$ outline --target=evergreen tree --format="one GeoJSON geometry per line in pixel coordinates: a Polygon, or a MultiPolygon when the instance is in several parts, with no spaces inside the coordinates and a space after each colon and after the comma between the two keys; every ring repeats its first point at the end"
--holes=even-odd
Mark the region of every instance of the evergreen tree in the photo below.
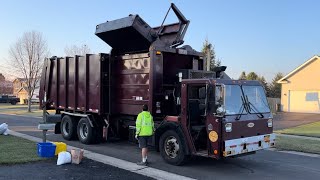
{"type": "Polygon", "coordinates": [[[246,80],[247,78],[245,71],[243,71],[239,77],[238,81],[239,80],[246,80]]]}
{"type": "Polygon", "coordinates": [[[259,80],[259,76],[254,72],[250,72],[246,77],[247,77],[247,80],[259,80]]]}
{"type": "Polygon", "coordinates": [[[268,83],[266,81],[264,77],[265,76],[261,76],[260,78],[259,76],[257,80],[259,80],[264,88],[266,93],[266,96],[269,97],[270,95],[270,87],[268,83]]]}
{"type": "Polygon", "coordinates": [[[276,98],[280,98],[281,96],[281,84],[277,83],[277,81],[281,79],[282,77],[283,79],[283,74],[279,72],[279,73],[276,74],[271,83],[270,87],[271,93],[270,91],[270,96],[276,98]]]}
{"type": "Polygon", "coordinates": [[[208,40],[207,38],[203,44],[202,53],[207,57],[206,60],[209,61],[210,61],[210,71],[213,71],[214,68],[221,65],[221,61],[216,59],[216,55],[215,52],[214,47],[208,40]],[[210,56],[210,59],[207,58],[209,52],[210,56]]]}

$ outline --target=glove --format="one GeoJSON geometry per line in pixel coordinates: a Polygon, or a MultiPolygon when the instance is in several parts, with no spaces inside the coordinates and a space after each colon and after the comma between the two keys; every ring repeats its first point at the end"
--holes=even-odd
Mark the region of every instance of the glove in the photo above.
{"type": "Polygon", "coordinates": [[[138,140],[138,135],[135,135],[135,139],[138,140]]]}

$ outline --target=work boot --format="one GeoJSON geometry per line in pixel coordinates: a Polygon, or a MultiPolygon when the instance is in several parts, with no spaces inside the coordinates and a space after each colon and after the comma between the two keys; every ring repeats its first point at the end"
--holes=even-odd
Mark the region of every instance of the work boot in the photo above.
{"type": "Polygon", "coordinates": [[[147,164],[147,162],[146,162],[140,161],[142,162],[138,162],[135,164],[142,166],[146,166],[147,164]]]}

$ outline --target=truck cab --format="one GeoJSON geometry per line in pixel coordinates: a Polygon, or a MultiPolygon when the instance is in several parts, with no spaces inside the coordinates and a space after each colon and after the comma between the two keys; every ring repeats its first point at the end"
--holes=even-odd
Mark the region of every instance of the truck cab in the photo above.
{"type": "Polygon", "coordinates": [[[273,130],[272,117],[264,90],[261,84],[257,81],[244,81],[216,79],[195,79],[191,80],[182,80],[182,96],[186,97],[182,99],[182,106],[181,115],[183,128],[190,133],[189,145],[191,145],[192,152],[196,154],[212,156],[216,159],[248,153],[274,146],[275,138],[272,132],[273,130]]]}
{"type": "Polygon", "coordinates": [[[181,164],[187,156],[180,157],[179,153],[204,156],[219,159],[234,156],[245,155],[254,153],[257,151],[275,146],[275,137],[273,133],[272,113],[270,111],[265,92],[261,84],[257,81],[230,80],[220,79],[187,79],[181,81],[181,116],[177,118],[180,123],[183,134],[184,140],[178,136],[177,137],[165,138],[165,142],[159,142],[163,143],[164,153],[162,153],[163,157],[171,164],[181,164]],[[186,146],[190,152],[182,152],[181,147],[186,146]]]}

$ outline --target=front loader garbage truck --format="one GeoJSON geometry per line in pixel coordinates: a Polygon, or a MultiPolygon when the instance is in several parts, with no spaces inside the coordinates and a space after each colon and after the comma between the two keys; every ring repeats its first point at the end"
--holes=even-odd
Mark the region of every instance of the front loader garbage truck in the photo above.
{"type": "Polygon", "coordinates": [[[92,54],[70,57],[52,57],[45,60],[40,83],[40,107],[49,110],[55,110],[55,115],[46,115],[47,122],[55,122],[55,133],[61,133],[64,139],[68,140],[77,139],[85,144],[98,143],[104,140],[119,139],[134,141],[135,121],[144,104],[148,105],[155,123],[156,130],[149,144],[158,150],[165,161],[171,164],[178,165],[183,163],[192,155],[211,157],[217,159],[254,153],[259,150],[275,146],[275,137],[273,133],[273,121],[263,86],[257,81],[231,80],[225,72],[226,66],[216,67],[214,71],[205,71],[205,60],[203,54],[196,51],[187,45],[182,46],[184,36],[190,22],[182,14],[175,5],[171,4],[171,8],[178,17],[179,22],[152,28],[138,15],[130,15],[126,17],[97,25],[95,33],[98,37],[112,47],[110,53],[92,54]]]}

